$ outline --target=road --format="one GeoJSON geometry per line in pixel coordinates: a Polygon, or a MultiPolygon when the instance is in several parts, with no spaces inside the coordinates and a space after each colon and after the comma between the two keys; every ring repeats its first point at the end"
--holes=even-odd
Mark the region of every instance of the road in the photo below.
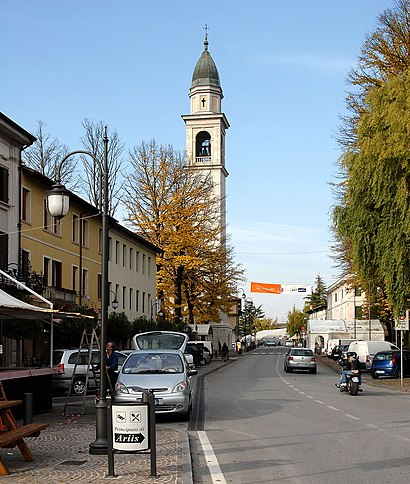
{"type": "Polygon", "coordinates": [[[298,483],[309,484],[353,482],[368,483],[406,483],[410,472],[410,396],[379,388],[373,388],[363,385],[364,392],[354,397],[341,392],[334,386],[337,375],[327,368],[319,367],[317,374],[283,372],[283,356],[285,348],[258,348],[223,368],[198,380],[196,393],[201,400],[190,423],[189,430],[193,462],[194,483],[236,483],[298,483]]]}

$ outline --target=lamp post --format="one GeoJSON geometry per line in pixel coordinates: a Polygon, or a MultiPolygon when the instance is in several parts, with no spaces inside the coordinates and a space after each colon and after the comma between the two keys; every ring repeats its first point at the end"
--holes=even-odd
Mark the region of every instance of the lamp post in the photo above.
{"type": "MultiPolygon", "coordinates": [[[[249,322],[251,322],[250,319],[251,314],[250,311],[253,305],[253,301],[251,297],[247,297],[246,299],[245,297],[245,312],[248,307],[249,309],[248,314],[245,315],[245,352],[247,352],[247,347],[246,328],[246,322],[249,315],[249,322]]],[[[251,330],[251,326],[249,324],[249,330],[251,330]]]]}
{"type": "MultiPolygon", "coordinates": [[[[108,205],[108,144],[107,129],[105,126],[104,137],[104,155],[103,164],[101,168],[102,180],[101,194],[102,196],[102,261],[101,316],[100,359],[100,398],[96,406],[96,440],[90,444],[89,449],[90,454],[101,455],[107,453],[108,440],[107,439],[107,403],[106,399],[107,387],[106,360],[107,325],[109,298],[108,275],[108,258],[109,254],[108,249],[109,240],[108,235],[108,205]]],[[[83,154],[91,157],[101,166],[93,153],[83,150],[78,150],[69,153],[63,158],[58,167],[57,171],[56,182],[47,194],[47,209],[52,217],[59,219],[63,218],[68,212],[69,208],[69,199],[68,192],[61,183],[61,167],[68,158],[76,154],[83,154]]]]}
{"type": "Polygon", "coordinates": [[[237,327],[237,331],[236,333],[238,338],[239,336],[239,322],[240,316],[243,316],[244,326],[245,329],[245,317],[244,313],[246,296],[245,292],[243,288],[238,288],[238,292],[241,291],[242,293],[240,301],[240,308],[238,316],[237,327]]]}

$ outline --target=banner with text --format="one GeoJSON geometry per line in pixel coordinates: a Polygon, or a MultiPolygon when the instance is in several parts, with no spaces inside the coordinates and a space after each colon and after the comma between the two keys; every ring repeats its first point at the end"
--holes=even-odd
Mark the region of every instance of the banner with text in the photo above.
{"type": "Polygon", "coordinates": [[[251,292],[257,293],[280,294],[291,294],[312,295],[312,286],[308,285],[300,285],[278,284],[261,283],[255,282],[251,282],[251,292]]]}

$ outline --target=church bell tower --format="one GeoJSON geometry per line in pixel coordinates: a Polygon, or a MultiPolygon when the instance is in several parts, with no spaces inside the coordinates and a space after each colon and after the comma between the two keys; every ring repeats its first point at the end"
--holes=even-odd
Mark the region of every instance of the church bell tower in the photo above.
{"type": "Polygon", "coordinates": [[[189,168],[211,176],[214,187],[214,193],[219,202],[219,209],[222,240],[225,240],[226,228],[226,180],[228,173],[225,167],[225,141],[226,131],[229,127],[228,121],[221,109],[223,94],[217,68],[208,50],[208,37],[206,32],[204,44],[204,50],[194,68],[191,87],[189,92],[190,104],[190,114],[182,116],[186,127],[186,161],[189,168]]]}

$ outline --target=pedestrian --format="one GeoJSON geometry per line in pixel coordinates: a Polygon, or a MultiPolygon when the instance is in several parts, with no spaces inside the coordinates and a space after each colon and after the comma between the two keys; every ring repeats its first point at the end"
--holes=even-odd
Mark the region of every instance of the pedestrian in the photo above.
{"type": "Polygon", "coordinates": [[[106,346],[106,353],[107,357],[106,362],[106,370],[109,384],[110,388],[110,393],[113,395],[118,375],[117,370],[118,372],[118,355],[115,351],[115,348],[113,342],[108,342],[106,346]]]}
{"type": "Polygon", "coordinates": [[[229,349],[226,343],[224,343],[222,347],[222,355],[225,362],[228,358],[229,360],[229,349]]]}

